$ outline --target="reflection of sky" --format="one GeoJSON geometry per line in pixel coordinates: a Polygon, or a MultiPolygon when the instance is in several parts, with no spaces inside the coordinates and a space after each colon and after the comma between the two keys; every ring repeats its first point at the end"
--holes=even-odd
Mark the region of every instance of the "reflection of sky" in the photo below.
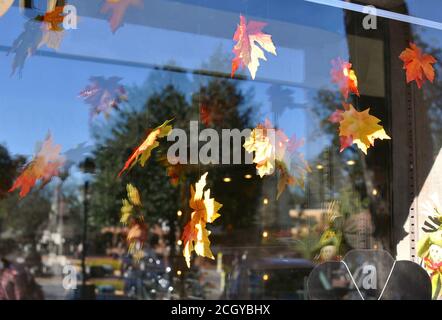
{"type": "MultiPolygon", "coordinates": [[[[1,109],[0,128],[0,142],[5,143],[12,153],[33,154],[35,142],[43,139],[48,130],[52,132],[55,142],[62,144],[64,150],[70,149],[83,142],[91,140],[89,126],[89,108],[78,96],[79,91],[87,85],[90,75],[122,76],[124,85],[142,85],[151,72],[148,68],[86,62],[35,56],[27,60],[22,77],[10,77],[12,56],[7,56],[2,52],[0,56],[1,109]]],[[[316,129],[305,110],[313,104],[312,92],[329,80],[328,75],[330,57],[339,54],[346,55],[343,43],[335,44],[344,34],[342,10],[296,1],[284,1],[254,0],[253,5],[248,1],[228,0],[218,1],[182,0],[177,2],[224,11],[234,15],[241,13],[262,19],[278,21],[283,26],[288,22],[307,28],[301,29],[294,25],[291,30],[280,30],[275,22],[268,26],[278,48],[278,58],[267,54],[268,62],[262,62],[257,77],[279,80],[301,86],[293,89],[294,108],[286,108],[282,114],[273,114],[267,92],[269,84],[258,82],[242,82],[243,88],[253,87],[255,100],[260,107],[256,112],[262,120],[267,116],[290,136],[294,134],[301,138],[316,129]],[[278,38],[282,39],[287,32],[293,32],[302,42],[293,44],[292,49],[277,45],[278,38]],[[320,29],[325,38],[311,40],[312,34],[295,34],[320,29]],[[316,61],[312,61],[311,54],[317,54],[316,61]],[[311,46],[305,50],[304,43],[311,46]],[[330,44],[335,47],[330,53],[330,44]]],[[[172,61],[177,65],[190,69],[200,68],[221,44],[225,52],[229,54],[234,42],[228,39],[137,25],[126,24],[113,35],[106,20],[80,16],[79,29],[67,32],[59,52],[89,57],[106,58],[143,64],[163,65],[172,61]]],[[[0,45],[9,46],[22,31],[25,20],[14,6],[6,15],[0,18],[0,45]]],[[[409,1],[411,15],[438,20],[435,8],[439,8],[437,0],[427,0],[434,6],[420,5],[422,1],[409,1]]],[[[440,32],[425,30],[425,39],[440,38],[440,32]]],[[[215,71],[230,72],[209,65],[215,71]]],[[[315,153],[320,150],[319,146],[308,151],[315,153]]],[[[235,26],[229,26],[233,33],[235,26]]],[[[187,17],[176,17],[183,20],[187,17]]],[[[221,24],[218,28],[227,27],[221,24]]]]}

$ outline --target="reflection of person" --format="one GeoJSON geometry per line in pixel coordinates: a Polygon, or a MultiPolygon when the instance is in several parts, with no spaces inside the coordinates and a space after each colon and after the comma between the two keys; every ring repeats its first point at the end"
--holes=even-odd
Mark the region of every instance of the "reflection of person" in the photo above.
{"type": "Polygon", "coordinates": [[[35,281],[34,277],[21,267],[14,266],[6,259],[2,257],[0,265],[0,300],[39,300],[44,299],[44,295],[39,285],[35,281]]]}

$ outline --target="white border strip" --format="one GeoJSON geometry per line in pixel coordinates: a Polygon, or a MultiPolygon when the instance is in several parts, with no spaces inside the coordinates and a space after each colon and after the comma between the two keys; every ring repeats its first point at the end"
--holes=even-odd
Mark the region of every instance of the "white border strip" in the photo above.
{"type": "MultiPolygon", "coordinates": [[[[436,29],[442,30],[442,23],[434,21],[411,16],[397,13],[381,9],[376,8],[376,16],[413,24],[436,29]]],[[[352,3],[346,2],[339,0],[305,0],[305,1],[313,3],[321,4],[334,7],[362,13],[367,14],[367,12],[371,7],[352,3]]]]}

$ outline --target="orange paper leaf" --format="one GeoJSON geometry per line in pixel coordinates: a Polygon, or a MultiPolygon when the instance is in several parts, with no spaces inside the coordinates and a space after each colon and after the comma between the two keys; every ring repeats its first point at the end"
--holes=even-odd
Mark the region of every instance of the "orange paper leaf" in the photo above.
{"type": "Polygon", "coordinates": [[[435,58],[431,55],[422,53],[421,49],[414,44],[415,43],[410,43],[410,47],[405,49],[400,55],[399,57],[404,63],[403,69],[406,69],[406,78],[407,84],[414,80],[420,89],[427,78],[431,82],[433,82],[435,76],[435,72],[432,64],[437,62],[435,58]]]}
{"type": "Polygon", "coordinates": [[[65,161],[64,157],[60,155],[61,145],[52,145],[52,138],[49,133],[46,139],[30,163],[26,165],[22,173],[15,181],[9,192],[11,192],[19,188],[21,189],[19,194],[21,198],[25,197],[38,181],[39,180],[44,184],[48,183],[53,177],[59,174],[60,167],[62,167],[65,161]]]}
{"type": "Polygon", "coordinates": [[[48,23],[50,27],[49,29],[53,31],[61,31],[64,29],[60,26],[63,22],[64,18],[63,12],[64,6],[58,6],[52,11],[46,12],[42,17],[40,16],[36,18],[38,21],[42,21],[48,23]]]}

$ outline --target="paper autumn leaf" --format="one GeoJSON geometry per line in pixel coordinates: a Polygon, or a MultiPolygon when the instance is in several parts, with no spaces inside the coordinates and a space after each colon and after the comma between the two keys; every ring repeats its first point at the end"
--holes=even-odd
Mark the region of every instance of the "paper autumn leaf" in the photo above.
{"type": "Polygon", "coordinates": [[[46,139],[41,146],[32,160],[25,167],[21,174],[15,181],[9,192],[13,191],[20,188],[21,189],[19,194],[21,198],[26,196],[39,180],[44,184],[48,183],[52,178],[54,176],[58,175],[60,168],[64,165],[65,159],[64,157],[60,155],[61,145],[52,145],[52,138],[49,133],[46,139]]]}
{"type": "Polygon", "coordinates": [[[303,189],[305,176],[311,170],[306,160],[305,162],[303,155],[299,152],[299,148],[304,144],[304,140],[298,140],[294,134],[291,139],[280,129],[274,129],[270,121],[267,118],[264,124],[260,124],[252,131],[250,136],[246,140],[243,146],[250,153],[254,152],[254,157],[253,162],[256,163],[257,172],[261,178],[265,175],[272,175],[276,167],[278,176],[277,199],[281,195],[287,185],[298,185],[303,189]]]}
{"type": "Polygon", "coordinates": [[[120,222],[126,225],[127,225],[131,218],[136,217],[140,215],[138,211],[141,207],[141,202],[138,190],[131,184],[127,184],[126,188],[127,192],[127,199],[123,199],[122,201],[121,214],[120,222]]]}
{"type": "MultiPolygon", "coordinates": [[[[353,143],[357,145],[358,148],[366,154],[367,153],[367,149],[374,145],[375,139],[390,139],[381,125],[377,124],[381,121],[379,119],[369,114],[369,108],[363,111],[359,112],[350,103],[349,108],[342,113],[342,120],[340,121],[339,132],[340,137],[347,139],[351,138],[353,143]]],[[[341,150],[342,148],[342,139],[341,141],[341,150]]]]}
{"type": "MultiPolygon", "coordinates": [[[[343,115],[344,111],[349,109],[349,104],[344,103],[342,104],[344,109],[345,110],[340,109],[338,109],[334,112],[332,114],[328,119],[331,123],[340,123],[343,119],[343,115]]],[[[340,152],[341,152],[353,144],[353,140],[352,136],[341,136],[339,137],[340,141],[340,152]]]]}
{"type": "Polygon", "coordinates": [[[128,252],[134,256],[137,261],[144,256],[143,251],[144,244],[147,239],[147,226],[143,219],[139,220],[134,220],[130,223],[126,239],[128,244],[128,252]]]}
{"type": "Polygon", "coordinates": [[[410,47],[405,49],[400,55],[399,57],[404,63],[403,69],[406,69],[406,78],[407,84],[414,80],[420,89],[427,78],[431,82],[433,82],[435,76],[435,72],[432,64],[437,62],[433,56],[428,54],[422,53],[422,50],[413,43],[410,43],[410,47]]]}
{"type": "Polygon", "coordinates": [[[12,5],[14,1],[15,0],[1,0],[0,3],[0,17],[4,15],[10,8],[12,5]]]}
{"type": "Polygon", "coordinates": [[[119,82],[123,79],[115,76],[108,78],[100,76],[93,76],[88,80],[92,83],[80,92],[79,97],[83,98],[85,102],[91,106],[90,115],[91,113],[91,119],[103,112],[106,118],[110,115],[111,110],[118,109],[119,104],[124,101],[127,101],[127,97],[125,88],[119,82]]]}
{"type": "Polygon", "coordinates": [[[49,25],[49,29],[53,31],[62,31],[63,29],[62,24],[64,19],[64,15],[63,12],[64,6],[57,6],[51,11],[45,13],[44,15],[35,17],[35,20],[38,21],[47,23],[49,25]]]}
{"type": "Polygon", "coordinates": [[[347,100],[350,93],[357,94],[355,95],[360,96],[358,89],[358,81],[355,72],[352,68],[352,64],[346,61],[344,61],[340,58],[332,60],[332,68],[330,74],[331,74],[332,82],[337,84],[343,96],[347,100]]]}
{"type": "Polygon", "coordinates": [[[105,1],[101,9],[101,14],[106,14],[110,13],[110,17],[109,20],[112,32],[115,33],[120,26],[121,28],[126,11],[129,6],[136,6],[141,8],[143,5],[141,0],[105,0],[105,1]]]}
{"type": "Polygon", "coordinates": [[[152,150],[159,146],[159,142],[157,141],[159,138],[166,137],[172,131],[172,126],[168,124],[174,120],[167,120],[161,125],[150,132],[147,137],[140,146],[138,146],[126,162],[123,168],[118,175],[119,177],[126,170],[131,168],[138,161],[143,168],[145,163],[150,157],[152,150]]]}
{"type": "Polygon", "coordinates": [[[274,170],[275,148],[271,140],[274,139],[267,134],[267,128],[264,124],[259,124],[256,128],[252,130],[251,134],[246,140],[243,146],[247,152],[251,153],[254,152],[254,157],[253,161],[256,165],[257,172],[261,178],[265,175],[271,175],[274,170]]]}
{"type": "Polygon", "coordinates": [[[210,231],[206,229],[207,223],[212,223],[221,215],[217,212],[221,209],[222,204],[216,202],[214,198],[210,198],[210,189],[204,190],[208,173],[206,172],[195,185],[195,189],[191,184],[191,197],[189,201],[189,206],[193,209],[190,220],[184,228],[182,236],[183,245],[184,245],[183,255],[185,258],[187,266],[190,268],[190,263],[191,255],[193,251],[200,256],[215,259],[210,248],[210,241],[209,239],[210,231]]]}
{"type": "Polygon", "coordinates": [[[250,20],[247,24],[244,16],[240,15],[240,24],[238,25],[234,35],[233,40],[237,42],[233,49],[234,57],[232,61],[232,65],[231,76],[233,77],[238,68],[242,68],[247,67],[253,80],[255,78],[257,70],[260,64],[259,59],[266,61],[266,58],[263,49],[268,52],[276,56],[276,49],[272,41],[271,35],[263,33],[262,30],[267,24],[267,23],[250,20]]]}

